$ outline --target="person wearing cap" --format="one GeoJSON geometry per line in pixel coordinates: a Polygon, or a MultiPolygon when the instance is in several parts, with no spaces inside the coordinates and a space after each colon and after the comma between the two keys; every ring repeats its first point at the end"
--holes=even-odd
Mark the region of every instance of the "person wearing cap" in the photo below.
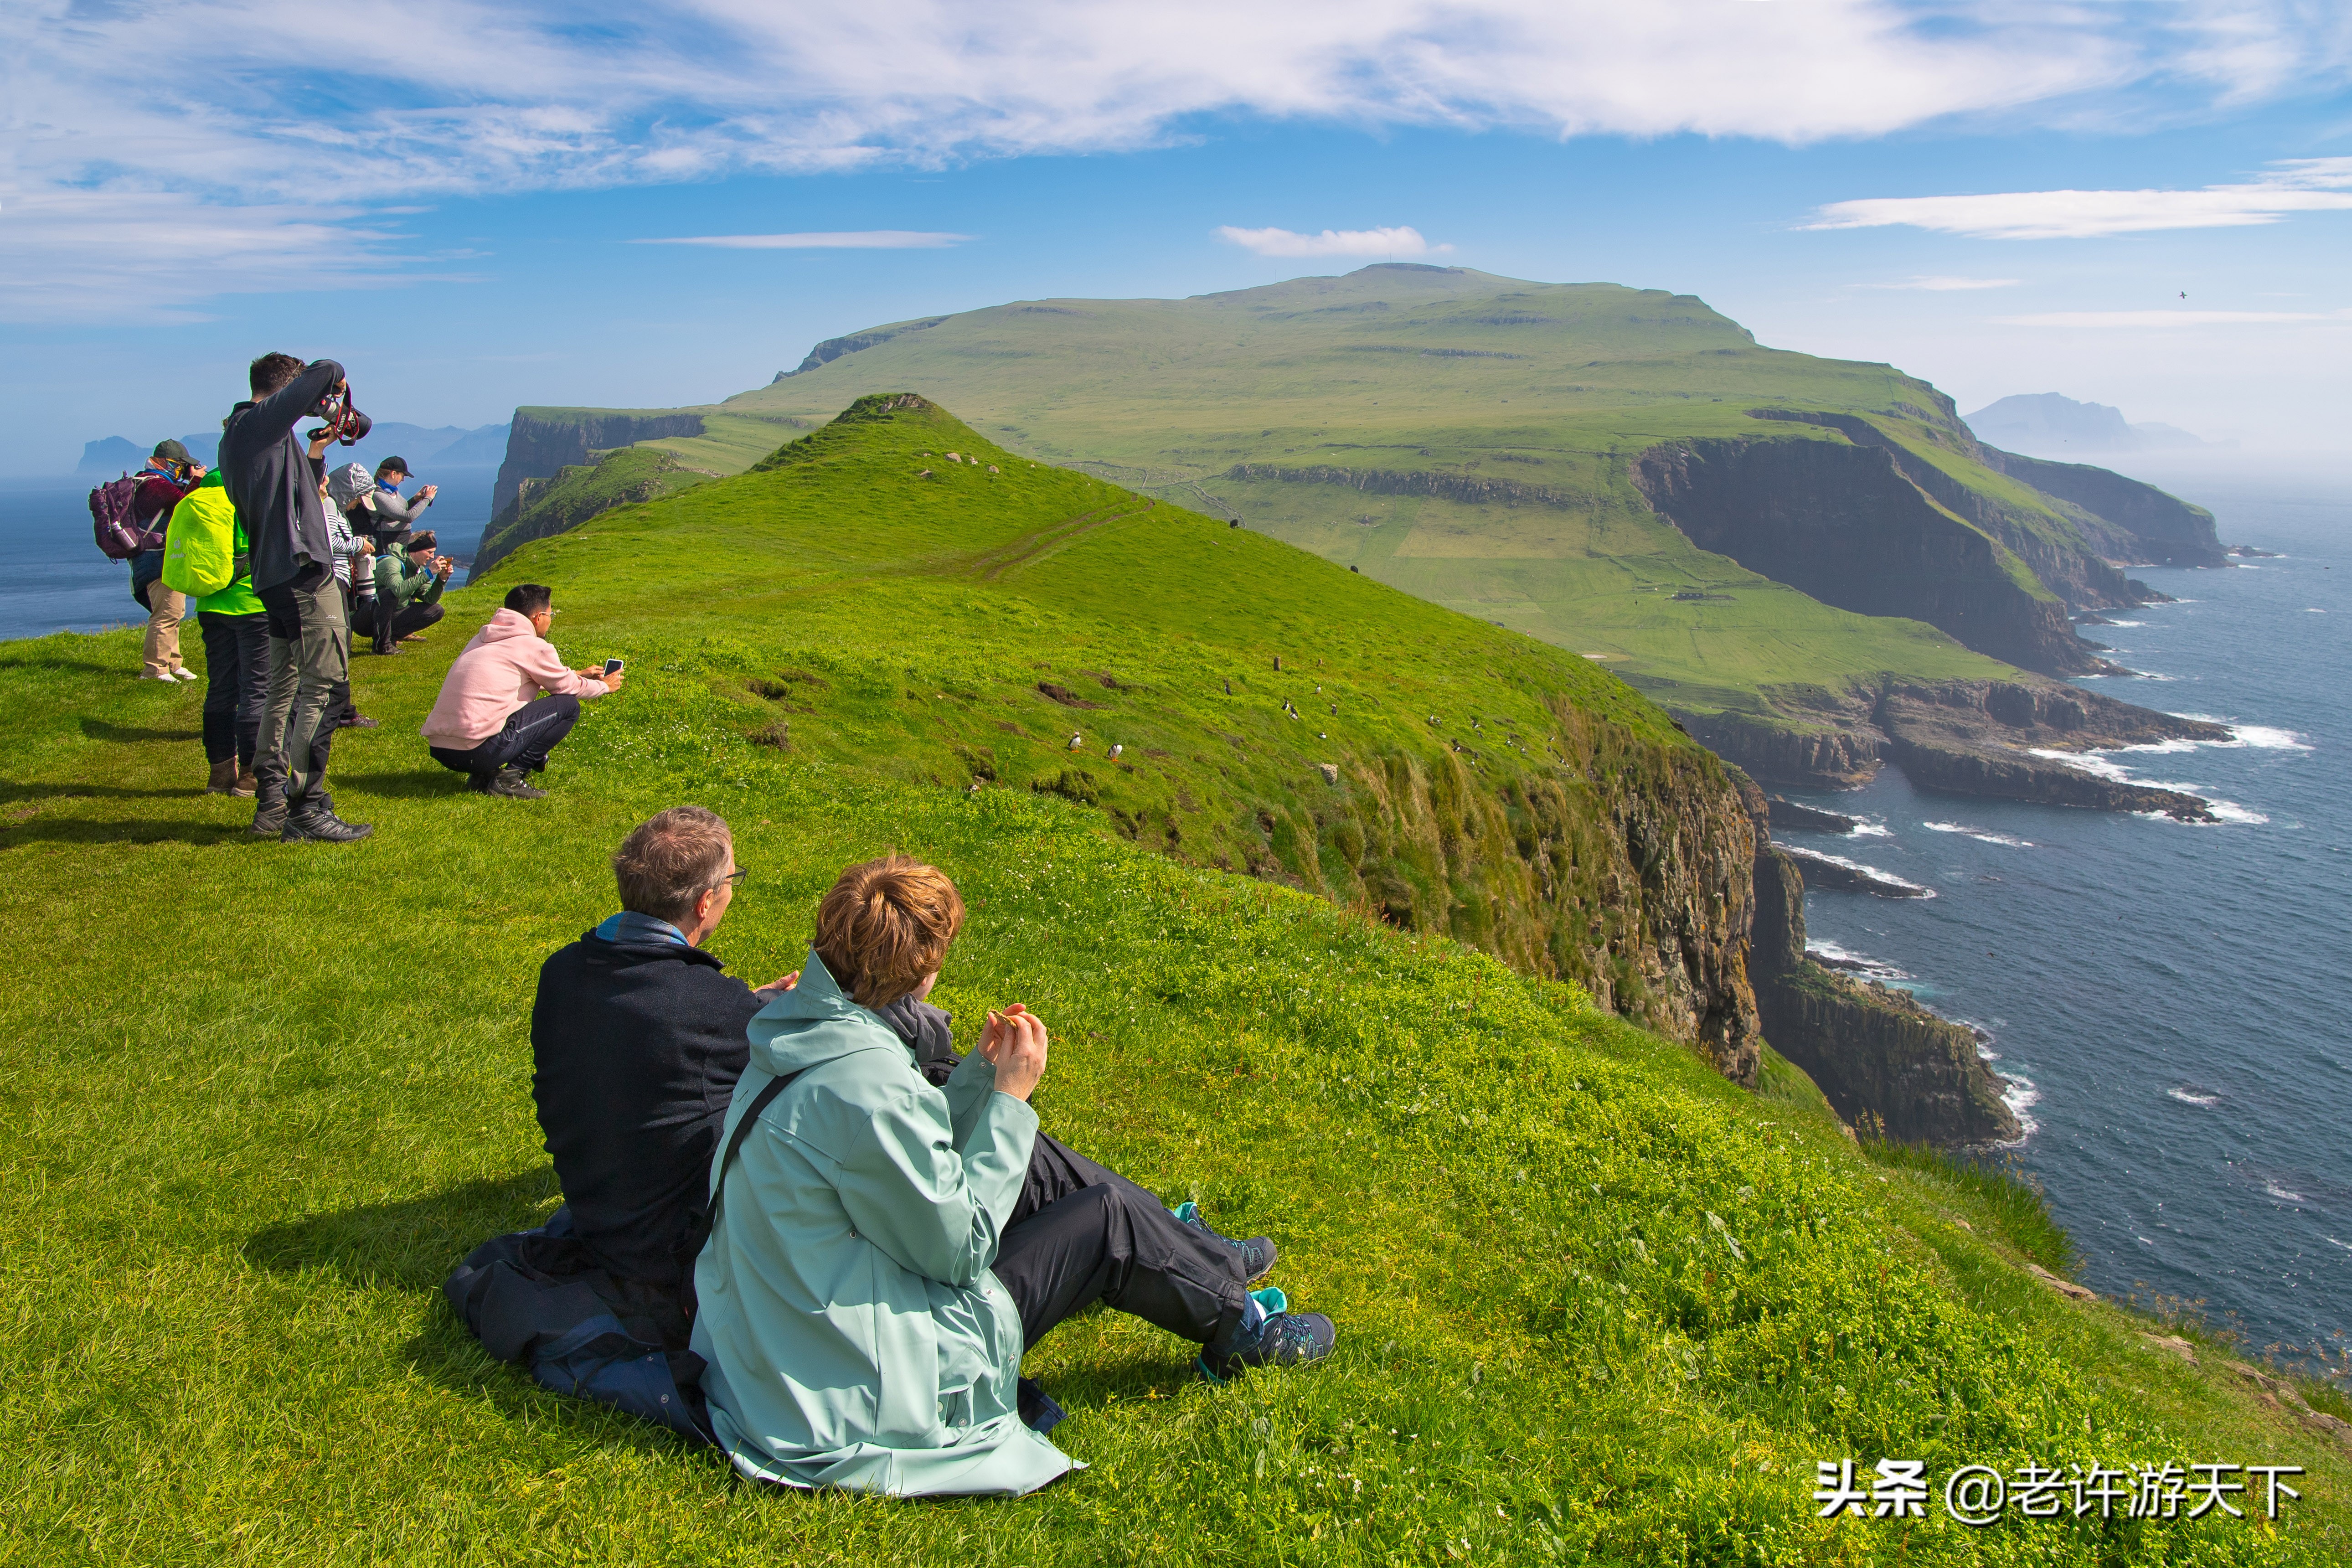
{"type": "Polygon", "coordinates": [[[398,486],[412,476],[404,458],[393,456],[382,460],[375,471],[375,489],[369,503],[376,520],[379,552],[419,526],[425,511],[437,497],[437,486],[422,486],[412,500],[402,498],[398,486]]]}
{"type": "Polygon", "coordinates": [[[193,682],[200,678],[184,665],[180,649],[180,628],[187,612],[185,596],[161,582],[165,538],[171,510],[207,471],[177,439],[160,441],[139,476],[142,481],[131,505],[131,527],[142,531],[143,547],[131,560],[132,594],[149,613],[140,679],[193,682]]]}
{"type": "Polygon", "coordinates": [[[375,616],[373,651],[380,656],[396,653],[401,639],[418,634],[440,620],[446,612],[439,600],[455,565],[451,559],[436,552],[436,536],[429,530],[412,534],[403,547],[387,552],[377,560],[374,570],[375,616]]]}

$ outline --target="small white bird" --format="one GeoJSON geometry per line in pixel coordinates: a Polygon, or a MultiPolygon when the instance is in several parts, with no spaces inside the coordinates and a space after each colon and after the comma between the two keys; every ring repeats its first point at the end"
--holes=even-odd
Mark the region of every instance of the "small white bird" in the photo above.
{"type": "Polygon", "coordinates": [[[1108,750],[1108,756],[1114,761],[1123,753],[1123,744],[1115,743],[1108,750]]]}
{"type": "Polygon", "coordinates": [[[1082,748],[1083,743],[1082,733],[1074,732],[1069,741],[1067,749],[1075,751],[1082,748]]]}

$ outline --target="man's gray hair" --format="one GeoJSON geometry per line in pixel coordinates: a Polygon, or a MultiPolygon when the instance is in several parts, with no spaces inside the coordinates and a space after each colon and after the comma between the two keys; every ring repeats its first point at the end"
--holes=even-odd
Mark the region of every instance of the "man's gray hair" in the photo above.
{"type": "Polygon", "coordinates": [[[664,810],[632,830],[612,860],[623,909],[678,924],[691,918],[698,897],[723,879],[731,854],[731,834],[724,820],[700,806],[686,805],[664,810]]]}

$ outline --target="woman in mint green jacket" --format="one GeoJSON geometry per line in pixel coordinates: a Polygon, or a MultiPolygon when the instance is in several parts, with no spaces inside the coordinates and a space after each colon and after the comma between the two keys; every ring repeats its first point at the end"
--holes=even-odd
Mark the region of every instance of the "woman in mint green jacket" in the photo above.
{"type": "Polygon", "coordinates": [[[1244,1289],[1274,1256],[1223,1240],[1100,1166],[1075,1186],[1031,1172],[1038,1123],[1026,1098],[1045,1067],[1045,1029],[1018,1007],[991,1020],[985,1038],[937,1089],[917,1069],[912,1050],[877,1009],[923,998],[963,917],[953,886],[935,869],[894,857],[847,870],[819,910],[817,944],[796,981],[751,1021],[749,1067],[737,1085],[719,1148],[729,1150],[740,1122],[775,1079],[785,1078],[731,1159],[714,1159],[710,1234],[693,1274],[698,1307],[691,1348],[709,1364],[702,1384],[716,1436],[741,1474],[767,1481],[910,1496],[1027,1493],[1074,1468],[1073,1461],[1021,1419],[1018,1383],[1024,1343],[1096,1300],[1143,1317],[1200,1345],[1203,1370],[1220,1378],[1254,1365],[1314,1361],[1332,1348],[1328,1318],[1287,1312],[1280,1291],[1244,1289]]]}

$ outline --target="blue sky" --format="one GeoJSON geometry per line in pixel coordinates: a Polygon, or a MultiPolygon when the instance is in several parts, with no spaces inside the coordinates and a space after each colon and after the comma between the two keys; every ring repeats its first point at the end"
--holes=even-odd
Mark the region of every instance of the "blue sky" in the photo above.
{"type": "Polygon", "coordinates": [[[2304,0],[1946,4],[1894,0],[1663,0],[1639,8],[1575,0],[1307,0],[1279,10],[1218,0],[1165,17],[1087,0],[957,7],[910,0],[875,21],[746,0],[658,5],[423,0],[320,8],[268,0],[28,0],[0,24],[0,475],[63,472],[91,437],[173,435],[216,422],[263,349],[341,358],[371,413],[426,425],[495,423],[518,403],[659,405],[709,400],[765,382],[822,338],[887,321],[1040,296],[1192,295],[1406,257],[1553,281],[1601,279],[1696,293],[1778,347],[1898,363],[1970,407],[2010,393],[2059,391],[2253,447],[2345,449],[2352,311],[2352,12],[2304,0]],[[186,62],[136,97],[113,86],[132,55],[186,62]],[[866,237],[810,248],[633,242],[780,236],[866,237]]]}

